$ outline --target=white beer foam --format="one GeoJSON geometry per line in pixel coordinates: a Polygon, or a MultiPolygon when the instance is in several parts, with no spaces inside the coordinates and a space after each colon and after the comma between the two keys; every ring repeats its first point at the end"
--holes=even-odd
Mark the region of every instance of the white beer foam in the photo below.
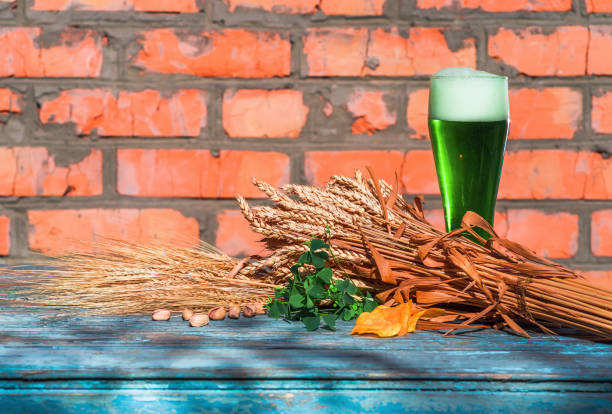
{"type": "Polygon", "coordinates": [[[429,99],[429,118],[452,121],[495,121],[508,119],[509,114],[508,103],[508,88],[507,77],[463,67],[444,68],[432,76],[429,99]]]}

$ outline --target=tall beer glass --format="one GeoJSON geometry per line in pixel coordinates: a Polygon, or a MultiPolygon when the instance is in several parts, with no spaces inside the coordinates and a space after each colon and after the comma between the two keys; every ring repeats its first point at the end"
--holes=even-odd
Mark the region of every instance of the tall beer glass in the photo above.
{"type": "Polygon", "coordinates": [[[466,211],[475,211],[492,225],[507,136],[509,121],[507,78],[467,68],[446,68],[432,76],[430,86],[428,124],[440,190],[443,202],[446,230],[450,231],[459,228],[462,218],[466,211]]]}

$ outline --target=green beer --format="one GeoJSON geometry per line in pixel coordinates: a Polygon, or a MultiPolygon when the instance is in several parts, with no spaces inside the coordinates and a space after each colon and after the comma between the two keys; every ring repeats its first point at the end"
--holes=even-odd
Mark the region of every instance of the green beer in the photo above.
{"type": "Polygon", "coordinates": [[[446,229],[450,231],[460,227],[461,220],[466,211],[475,211],[492,225],[508,130],[508,105],[507,78],[465,68],[449,68],[439,72],[431,78],[429,110],[429,129],[436,168],[444,208],[446,229]]]}

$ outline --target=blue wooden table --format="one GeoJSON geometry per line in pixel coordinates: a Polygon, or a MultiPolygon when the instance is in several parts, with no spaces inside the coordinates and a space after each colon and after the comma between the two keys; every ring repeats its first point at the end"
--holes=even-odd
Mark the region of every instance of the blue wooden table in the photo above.
{"type": "Polygon", "coordinates": [[[152,322],[149,316],[109,317],[82,317],[28,309],[3,307],[0,311],[0,413],[158,413],[209,412],[213,413],[272,412],[336,412],[340,413],[381,412],[525,413],[530,411],[564,413],[612,413],[612,346],[568,337],[553,338],[537,335],[530,340],[491,330],[471,333],[472,338],[448,338],[434,332],[418,332],[402,338],[380,339],[349,336],[352,323],[341,323],[337,332],[322,330],[307,333],[300,324],[290,324],[260,316],[252,319],[226,320],[201,328],[191,328],[177,315],[167,322],[152,322]]]}

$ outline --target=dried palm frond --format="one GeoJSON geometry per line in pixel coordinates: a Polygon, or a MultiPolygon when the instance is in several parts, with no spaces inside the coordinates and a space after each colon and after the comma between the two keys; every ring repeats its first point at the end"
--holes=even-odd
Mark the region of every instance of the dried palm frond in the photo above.
{"type": "Polygon", "coordinates": [[[227,277],[231,271],[244,263],[223,253],[214,247],[203,242],[199,248],[184,248],[162,245],[141,245],[115,240],[107,240],[96,246],[101,253],[83,254],[72,254],[53,258],[44,268],[16,271],[22,275],[29,275],[19,292],[21,297],[30,296],[29,304],[79,309],[79,311],[100,314],[131,314],[148,313],[155,309],[162,308],[179,311],[185,308],[196,310],[206,310],[212,307],[234,303],[263,302],[275,286],[264,272],[260,275],[227,277]]]}

